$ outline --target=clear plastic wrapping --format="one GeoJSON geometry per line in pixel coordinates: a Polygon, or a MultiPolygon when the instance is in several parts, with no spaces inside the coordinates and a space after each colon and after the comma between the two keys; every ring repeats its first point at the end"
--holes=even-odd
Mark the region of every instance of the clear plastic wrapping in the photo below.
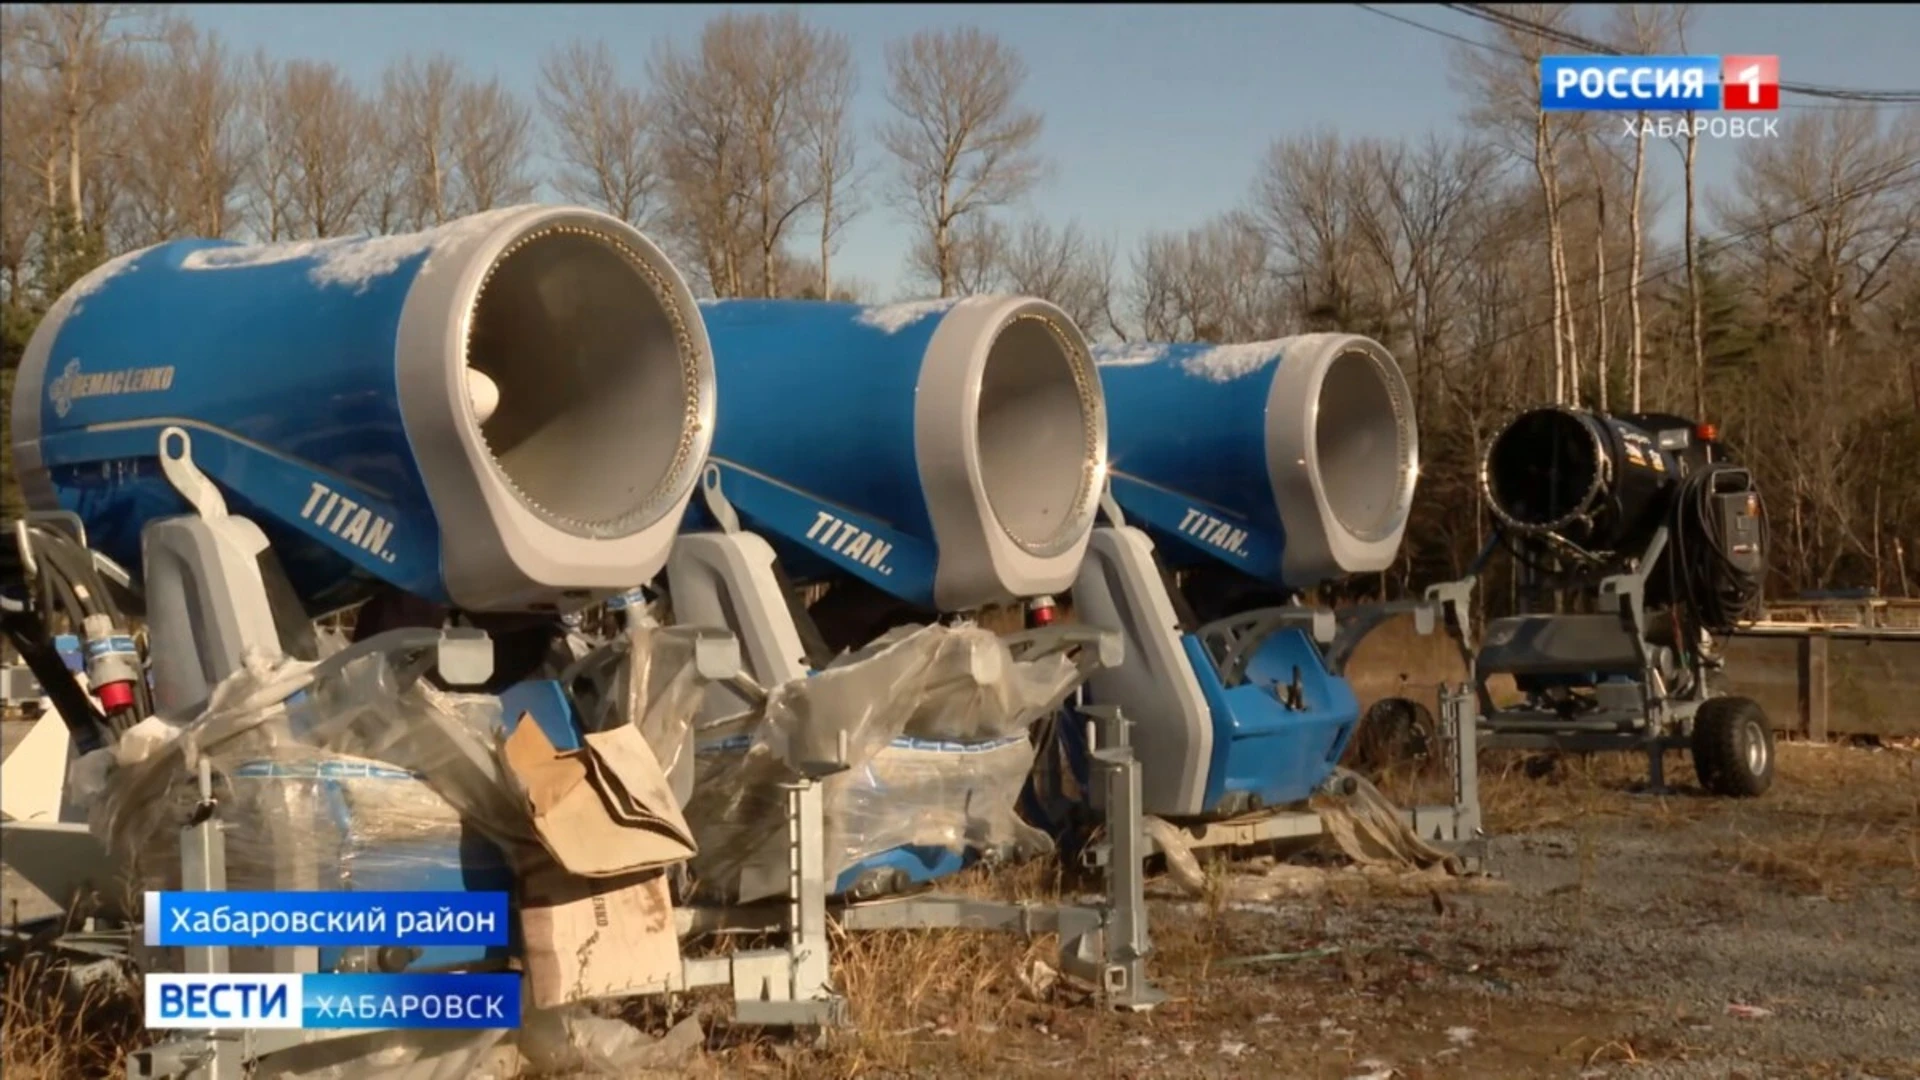
{"type": "Polygon", "coordinates": [[[582,727],[592,732],[632,723],[641,732],[684,807],[694,782],[694,754],[690,748],[693,717],[698,713],[707,685],[699,673],[696,654],[699,639],[695,633],[672,628],[638,627],[587,654],[566,673],[565,683],[574,698],[582,727]]]}
{"type": "MultiPolygon", "coordinates": [[[[342,666],[250,658],[246,668],[219,685],[207,708],[189,724],[152,720],[84,771],[99,793],[90,801],[92,830],[153,889],[179,887],[179,834],[199,800],[197,769],[202,757],[210,764],[223,819],[229,889],[403,889],[511,886],[515,859],[540,845],[524,798],[504,774],[498,752],[508,719],[494,696],[442,692],[417,675],[427,660],[416,647],[361,655],[342,666]]],[[[702,693],[691,640],[674,632],[642,629],[604,647],[580,662],[606,694],[582,693],[580,724],[588,732],[633,722],[663,763],[692,756],[683,749],[702,693]]]]}
{"type": "Polygon", "coordinates": [[[120,859],[136,867],[148,888],[179,887],[178,838],[200,798],[197,779],[200,760],[209,763],[223,821],[229,889],[458,888],[433,879],[495,869],[509,885],[504,857],[480,841],[502,849],[535,842],[528,816],[503,785],[495,750],[503,724],[499,702],[488,696],[443,693],[417,677],[418,651],[366,653],[338,667],[252,657],[244,669],[218,686],[206,710],[169,740],[123,741],[89,817],[94,830],[120,859]]]}
{"type": "Polygon", "coordinates": [[[1016,801],[1034,758],[1027,730],[1036,719],[1058,706],[1083,677],[1079,666],[1063,652],[1019,661],[997,635],[974,626],[900,627],[859,651],[846,654],[813,677],[773,687],[760,708],[698,732],[699,783],[686,813],[701,848],[692,866],[703,893],[719,900],[754,901],[785,887],[785,781],[847,765],[824,780],[825,846],[830,882],[870,857],[899,848],[963,851],[1044,850],[1048,841],[1016,816],[1016,801]]]}

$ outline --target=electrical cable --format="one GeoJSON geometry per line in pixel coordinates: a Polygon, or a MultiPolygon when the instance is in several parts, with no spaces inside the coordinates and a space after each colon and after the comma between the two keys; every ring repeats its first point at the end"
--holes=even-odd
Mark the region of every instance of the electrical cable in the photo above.
{"type": "MultiPolygon", "coordinates": [[[[1847,190],[1808,201],[1801,207],[1718,237],[1701,237],[1695,256],[1696,264],[1718,253],[1801,220],[1865,197],[1878,195],[1920,179],[1920,158],[1910,158],[1895,163],[1866,177],[1847,190]]],[[[1580,299],[1571,301],[1566,317],[1591,312],[1595,307],[1621,299],[1638,287],[1655,283],[1687,268],[1687,260],[1683,249],[1655,262],[1665,264],[1643,269],[1639,278],[1616,286],[1597,297],[1587,295],[1592,278],[1583,276],[1577,284],[1580,299]]],[[[1360,9],[1436,35],[1518,59],[1527,60],[1522,54],[1436,28],[1366,4],[1356,4],[1360,9]]],[[[1479,346],[1489,349],[1554,326],[1556,320],[1551,316],[1515,329],[1479,346]]],[[[1529,300],[1547,296],[1551,290],[1543,290],[1529,300]]],[[[1836,108],[1873,107],[1866,103],[1836,108]]]]}
{"type": "MultiPolygon", "coordinates": [[[[1505,28],[1532,34],[1547,41],[1599,55],[1618,56],[1630,55],[1616,46],[1479,3],[1441,3],[1441,7],[1505,28]]],[[[1920,90],[1866,90],[1831,87],[1781,81],[1778,86],[1782,93],[1868,104],[1920,104],[1920,90]]]]}
{"type": "MultiPolygon", "coordinates": [[[[1809,87],[1802,89],[1801,84],[1792,84],[1795,92],[1811,91],[1812,95],[1834,99],[1837,103],[1781,102],[1782,109],[1831,111],[1872,108],[1885,104],[1904,104],[1908,101],[1903,97],[1883,98],[1871,95],[1907,93],[1896,91],[1849,91],[1841,88],[1809,87]]],[[[1538,59],[1493,43],[1472,38],[1437,27],[1364,3],[1355,3],[1356,8],[1418,30],[1481,50],[1532,64],[1538,59]]],[[[1632,55],[1608,46],[1608,55],[1632,55]]],[[[1472,12],[1461,11],[1477,18],[1485,18],[1472,12]]],[[[1543,38],[1548,35],[1530,30],[1543,38]]],[[[1782,84],[1783,90],[1790,84],[1782,84]]]]}
{"type": "Polygon", "coordinates": [[[1764,504],[1747,468],[1715,461],[1689,474],[1675,491],[1670,528],[1669,571],[1675,598],[1681,601],[1696,627],[1714,633],[1727,633],[1749,614],[1760,595],[1763,573],[1746,570],[1727,548],[1719,495],[1742,494],[1755,501],[1758,519],[1760,551],[1767,550],[1768,530],[1764,504]]]}

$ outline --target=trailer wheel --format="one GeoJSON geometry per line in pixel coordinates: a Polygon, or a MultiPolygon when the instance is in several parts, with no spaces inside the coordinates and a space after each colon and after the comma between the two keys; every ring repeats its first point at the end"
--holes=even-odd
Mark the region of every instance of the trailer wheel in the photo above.
{"type": "Polygon", "coordinates": [[[1702,704],[1694,716],[1691,749],[1694,768],[1702,787],[1713,795],[1737,798],[1757,797],[1769,789],[1775,772],[1775,742],[1769,721],[1757,702],[1741,697],[1716,697],[1702,704]]]}
{"type": "Polygon", "coordinates": [[[1363,772],[1377,774],[1392,766],[1424,763],[1430,755],[1435,729],[1430,711],[1417,702],[1404,698],[1388,698],[1376,702],[1362,717],[1348,755],[1353,767],[1363,772]]]}

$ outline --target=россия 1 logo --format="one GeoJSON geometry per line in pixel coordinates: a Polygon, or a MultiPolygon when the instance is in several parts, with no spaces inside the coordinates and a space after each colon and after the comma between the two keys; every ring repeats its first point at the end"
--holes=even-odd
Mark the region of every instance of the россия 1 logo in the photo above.
{"type": "MultiPolygon", "coordinates": [[[[1596,111],[1644,113],[1776,112],[1779,108],[1779,61],[1777,56],[1581,56],[1544,56],[1540,62],[1542,111],[1596,111]]],[[[1694,117],[1695,134],[1742,137],[1772,137],[1778,134],[1777,117],[1694,117]]],[[[1649,130],[1647,134],[1679,134],[1686,121],[1662,117],[1660,131],[1649,130]]],[[[1628,135],[1638,134],[1632,119],[1628,120],[1628,135]]],[[[1646,124],[1651,130],[1656,122],[1650,116],[1646,124]]]]}

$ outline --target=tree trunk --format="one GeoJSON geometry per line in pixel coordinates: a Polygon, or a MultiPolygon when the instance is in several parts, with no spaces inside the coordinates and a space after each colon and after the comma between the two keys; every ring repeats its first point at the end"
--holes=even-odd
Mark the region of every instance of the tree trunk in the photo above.
{"type": "Polygon", "coordinates": [[[1552,393],[1556,404],[1564,403],[1565,371],[1565,343],[1561,333],[1564,310],[1564,296],[1560,283],[1558,256],[1558,224],[1552,179],[1547,162],[1547,115],[1541,111],[1536,119],[1534,165],[1543,193],[1549,236],[1549,262],[1553,285],[1553,350],[1552,393]]]}
{"type": "Polygon", "coordinates": [[[76,226],[85,224],[85,209],[83,201],[82,145],[81,118],[78,106],[69,104],[67,121],[67,172],[69,204],[76,226]]]}
{"type": "Polygon", "coordinates": [[[1606,197],[1604,181],[1599,179],[1596,183],[1596,278],[1595,289],[1596,311],[1595,341],[1596,359],[1596,398],[1598,407],[1602,412],[1608,409],[1609,388],[1607,301],[1607,269],[1606,242],[1607,238],[1606,197]]]}
{"type": "Polygon", "coordinates": [[[820,238],[820,251],[819,298],[824,301],[832,300],[830,265],[830,244],[833,215],[833,185],[829,182],[822,186],[822,220],[820,238]]]}
{"type": "Polygon", "coordinates": [[[953,263],[951,247],[952,243],[950,227],[943,223],[936,226],[934,241],[936,248],[936,255],[940,298],[946,298],[952,296],[953,263]]]}
{"type": "Polygon", "coordinates": [[[1704,315],[1697,261],[1696,197],[1696,161],[1698,140],[1693,130],[1695,114],[1688,111],[1684,171],[1685,205],[1684,243],[1690,314],[1694,415],[1697,420],[1706,416],[1705,377],[1704,315]]]}
{"type": "Polygon", "coordinates": [[[1641,303],[1641,279],[1644,255],[1643,196],[1646,152],[1645,113],[1638,114],[1633,178],[1630,196],[1629,223],[1631,235],[1630,257],[1629,307],[1631,327],[1630,357],[1631,381],[1631,409],[1637,413],[1642,410],[1642,385],[1644,358],[1644,324],[1641,303]]]}

